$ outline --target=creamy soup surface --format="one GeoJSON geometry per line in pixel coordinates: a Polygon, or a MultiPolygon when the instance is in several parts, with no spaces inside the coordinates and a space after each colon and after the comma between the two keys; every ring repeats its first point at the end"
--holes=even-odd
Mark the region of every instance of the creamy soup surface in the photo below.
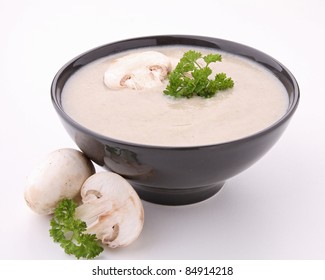
{"type": "MultiPolygon", "coordinates": [[[[63,89],[62,98],[63,108],[69,116],[82,125],[96,132],[109,137],[125,141],[142,144],[165,146],[186,146],[207,145],[226,142],[239,139],[253,134],[270,126],[284,115],[288,107],[288,96],[282,83],[268,70],[259,64],[238,56],[210,49],[206,49],[183,46],[149,48],[158,51],[173,58],[177,62],[188,49],[198,50],[204,54],[219,52],[222,56],[222,62],[209,64],[215,73],[224,72],[235,81],[234,87],[225,91],[220,91],[212,98],[193,97],[189,99],[183,98],[178,99],[165,95],[163,91],[168,83],[168,79],[164,81],[162,85],[151,89],[136,90],[128,89],[112,90],[105,86],[103,79],[106,69],[113,59],[124,56],[126,52],[100,59],[83,67],[70,77],[63,89]]],[[[149,49],[138,49],[131,52],[141,52],[149,49]]]]}

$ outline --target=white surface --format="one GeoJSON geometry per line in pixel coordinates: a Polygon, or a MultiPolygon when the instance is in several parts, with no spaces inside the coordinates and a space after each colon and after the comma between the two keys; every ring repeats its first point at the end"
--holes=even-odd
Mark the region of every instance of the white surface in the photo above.
{"type": "Polygon", "coordinates": [[[301,1],[216,1],[200,0],[199,5],[188,1],[52,1],[10,1],[0,0],[0,46],[1,144],[0,249],[0,259],[71,259],[48,237],[49,219],[35,214],[26,206],[22,196],[26,177],[42,157],[53,150],[64,147],[76,147],[63,128],[53,108],[50,98],[50,84],[57,70],[71,58],[93,47],[125,38],[156,34],[198,34],[233,40],[259,49],[278,59],[291,70],[298,80],[301,90],[301,100],[299,108],[282,138],[268,154],[251,168],[230,180],[218,195],[202,203],[188,206],[168,207],[144,202],[145,214],[145,227],[139,239],[130,247],[105,251],[100,259],[325,259],[325,132],[324,55],[325,43],[319,39],[323,36],[325,3],[319,0],[301,1]]]}

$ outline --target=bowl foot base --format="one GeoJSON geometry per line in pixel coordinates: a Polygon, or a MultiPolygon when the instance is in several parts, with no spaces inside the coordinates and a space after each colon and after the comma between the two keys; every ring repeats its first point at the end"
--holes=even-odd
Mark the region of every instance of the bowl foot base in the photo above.
{"type": "Polygon", "coordinates": [[[141,199],[152,203],[166,205],[182,205],[191,204],[203,201],[213,196],[220,191],[223,186],[225,182],[218,183],[214,185],[204,186],[195,188],[185,189],[173,189],[157,188],[149,187],[131,182],[132,185],[137,192],[141,199]]]}

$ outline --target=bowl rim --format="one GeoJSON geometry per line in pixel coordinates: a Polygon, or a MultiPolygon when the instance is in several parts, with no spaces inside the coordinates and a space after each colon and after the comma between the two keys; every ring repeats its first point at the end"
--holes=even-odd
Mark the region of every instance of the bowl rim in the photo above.
{"type": "MultiPolygon", "coordinates": [[[[298,83],[296,79],[289,69],[280,62],[269,55],[255,48],[233,41],[212,37],[197,35],[182,35],[172,34],[170,35],[159,35],[143,36],[120,40],[101,45],[88,50],[76,56],[63,65],[57,72],[54,77],[51,84],[51,97],[52,103],[59,116],[69,123],[71,125],[86,134],[90,135],[98,140],[105,142],[113,142],[118,144],[141,148],[168,150],[189,150],[224,146],[237,144],[247,142],[260,137],[268,133],[287,122],[295,112],[299,103],[300,97],[300,91],[298,83]],[[213,43],[221,42],[246,49],[256,53],[270,60],[277,65],[280,69],[286,73],[293,88],[292,98],[289,102],[287,110],[283,116],[273,123],[261,130],[243,137],[229,141],[209,144],[199,145],[178,146],[176,145],[163,145],[145,144],[126,141],[101,134],[86,127],[77,122],[64,111],[60,98],[57,98],[63,93],[57,94],[57,85],[63,73],[64,73],[78,61],[94,52],[95,52],[107,47],[134,41],[147,40],[167,39],[169,38],[179,39],[198,40],[213,43]]],[[[248,57],[234,52],[234,54],[244,56],[252,61],[252,57],[248,57]]],[[[133,49],[131,48],[119,51],[115,52],[117,53],[133,49]]],[[[223,51],[232,53],[232,51],[226,50],[219,48],[223,51]]],[[[139,48],[145,47],[147,46],[139,46],[139,48]]],[[[161,46],[159,44],[152,46],[161,46]]],[[[191,44],[182,44],[186,46],[191,44]]],[[[168,45],[176,45],[174,44],[165,44],[168,45]]],[[[99,57],[91,61],[101,58],[99,57]]],[[[73,73],[78,70],[71,72],[73,73]]],[[[85,65],[84,63],[81,67],[85,65]]]]}

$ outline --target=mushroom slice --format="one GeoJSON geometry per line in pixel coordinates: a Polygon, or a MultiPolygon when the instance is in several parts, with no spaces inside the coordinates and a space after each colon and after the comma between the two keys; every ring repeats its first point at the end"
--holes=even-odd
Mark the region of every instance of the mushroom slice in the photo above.
{"type": "Polygon", "coordinates": [[[121,246],[127,246],[137,239],[142,230],[144,221],[144,212],[141,200],[131,185],[122,177],[116,173],[103,171],[95,174],[86,180],[81,189],[81,193],[83,204],[76,208],[76,217],[86,222],[87,226],[87,233],[96,234],[97,238],[104,244],[113,248],[121,246]]]}
{"type": "Polygon", "coordinates": [[[165,80],[171,69],[171,61],[169,57],[157,51],[146,51],[144,52],[132,53],[112,61],[104,73],[104,82],[107,87],[111,89],[131,88],[132,89],[139,90],[147,88],[152,88],[161,85],[163,80],[165,80]]]}

